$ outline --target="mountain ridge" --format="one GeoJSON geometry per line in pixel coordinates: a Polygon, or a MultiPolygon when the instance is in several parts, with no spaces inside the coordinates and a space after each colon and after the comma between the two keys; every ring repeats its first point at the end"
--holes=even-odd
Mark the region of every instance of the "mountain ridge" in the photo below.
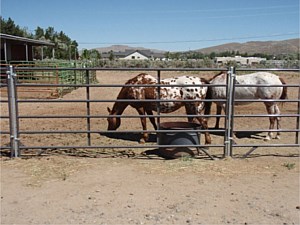
{"type": "Polygon", "coordinates": [[[124,52],[126,50],[149,50],[155,53],[163,53],[167,51],[156,49],[152,49],[141,47],[136,47],[125,45],[111,45],[111,46],[99,48],[93,48],[101,53],[113,51],[114,52],[124,52]]]}
{"type": "Polygon", "coordinates": [[[195,50],[193,51],[200,52],[207,54],[213,52],[217,53],[229,51],[231,52],[233,51],[241,53],[256,54],[254,53],[275,54],[285,54],[298,53],[299,51],[299,46],[300,40],[299,38],[297,39],[291,39],[279,41],[251,41],[243,43],[234,42],[205,48],[195,50]]]}
{"type": "MultiPolygon", "coordinates": [[[[273,55],[284,54],[289,54],[298,53],[300,44],[300,38],[296,38],[294,39],[290,39],[278,41],[251,41],[243,43],[237,42],[227,43],[223,44],[200,49],[190,50],[189,52],[200,52],[204,54],[209,54],[213,52],[217,53],[229,51],[231,52],[233,51],[241,53],[241,54],[246,53],[251,54],[260,53],[273,55]]],[[[128,49],[133,50],[149,50],[155,53],[164,53],[168,51],[156,49],[152,49],[141,47],[136,47],[125,45],[113,45],[107,47],[97,48],[93,48],[101,53],[113,51],[114,52],[123,52],[128,49]]],[[[176,51],[179,52],[186,52],[188,51],[176,51]]]]}

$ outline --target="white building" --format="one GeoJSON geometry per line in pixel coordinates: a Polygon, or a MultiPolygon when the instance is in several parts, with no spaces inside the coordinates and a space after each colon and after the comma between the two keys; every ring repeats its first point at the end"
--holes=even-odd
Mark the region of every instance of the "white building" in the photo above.
{"type": "Polygon", "coordinates": [[[266,58],[254,57],[248,57],[236,56],[234,57],[217,57],[215,58],[215,62],[220,65],[223,65],[228,63],[229,62],[235,62],[241,65],[253,65],[261,63],[262,61],[266,61],[266,58]]]}
{"type": "Polygon", "coordinates": [[[149,59],[149,55],[148,57],[145,53],[144,55],[143,52],[136,50],[138,51],[135,51],[131,53],[130,53],[123,58],[121,59],[132,60],[144,60],[149,59]]]}
{"type": "Polygon", "coordinates": [[[130,50],[128,49],[122,52],[114,52],[102,53],[102,58],[109,58],[111,54],[117,59],[134,60],[165,60],[165,58],[164,53],[161,53],[153,52],[150,50],[130,50]]]}

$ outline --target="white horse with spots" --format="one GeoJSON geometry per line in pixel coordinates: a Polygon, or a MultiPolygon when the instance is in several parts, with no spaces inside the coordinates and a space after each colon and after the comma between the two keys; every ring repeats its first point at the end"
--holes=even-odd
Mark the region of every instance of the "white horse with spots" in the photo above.
{"type": "MultiPolygon", "coordinates": [[[[235,100],[242,99],[257,99],[268,100],[287,99],[287,86],[277,86],[280,85],[286,84],[284,80],[276,75],[271,73],[265,72],[258,72],[245,75],[240,75],[236,76],[236,84],[247,85],[258,85],[256,86],[251,86],[235,87],[235,100]]],[[[226,99],[226,87],[220,86],[210,86],[211,95],[212,99],[226,99]]],[[[276,101],[265,101],[264,103],[266,108],[269,115],[280,115],[280,111],[276,101]]],[[[227,76],[227,72],[222,72],[215,76],[210,80],[210,84],[220,85],[221,84],[226,84],[227,76]]],[[[274,129],[275,121],[277,122],[277,129],[280,130],[280,117],[273,116],[269,117],[270,123],[269,130],[274,129]]],[[[222,108],[225,112],[225,102],[215,102],[217,105],[217,115],[221,114],[222,108]]],[[[269,131],[265,139],[269,141],[272,137],[272,133],[273,132],[269,131]]],[[[219,128],[219,123],[220,117],[217,117],[216,120],[215,128],[219,128]]],[[[252,102],[235,102],[235,105],[248,104],[252,102]]],[[[280,138],[280,132],[278,131],[275,138],[280,138]]]]}
{"type": "MultiPolygon", "coordinates": [[[[121,122],[120,117],[114,117],[114,115],[121,115],[128,105],[136,109],[140,115],[153,115],[153,111],[157,111],[158,105],[156,101],[138,101],[139,100],[154,100],[158,99],[165,100],[160,102],[160,113],[170,113],[175,111],[184,106],[188,115],[200,115],[193,118],[188,116],[188,121],[191,122],[196,118],[203,128],[204,129],[208,129],[206,119],[202,117],[204,108],[204,104],[202,100],[206,97],[208,88],[202,84],[208,84],[208,81],[197,77],[183,76],[175,78],[162,79],[160,82],[161,85],[170,85],[168,86],[160,86],[160,96],[158,96],[158,87],[150,86],[158,83],[157,79],[150,75],[143,73],[127,81],[125,85],[121,90],[117,98],[118,100],[123,99],[137,100],[137,101],[125,102],[115,102],[112,109],[107,108],[110,116],[108,118],[108,130],[115,130],[120,126],[121,122]],[[179,100],[196,100],[188,102],[178,101],[179,100]],[[137,86],[139,85],[146,85],[144,86],[137,86]],[[190,86],[183,86],[188,85],[190,86]]],[[[205,133],[205,143],[210,145],[211,139],[207,130],[205,133]]],[[[146,117],[140,117],[143,129],[143,130],[147,130],[146,125],[146,117]]],[[[147,132],[143,132],[143,136],[139,142],[143,143],[148,140],[148,136],[147,132]]],[[[157,129],[156,123],[154,117],[149,117],[150,120],[155,130],[157,129]]]]}

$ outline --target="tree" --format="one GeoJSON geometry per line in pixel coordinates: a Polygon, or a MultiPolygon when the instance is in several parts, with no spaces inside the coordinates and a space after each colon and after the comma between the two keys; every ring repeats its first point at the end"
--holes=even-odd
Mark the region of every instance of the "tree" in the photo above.
{"type": "Polygon", "coordinates": [[[58,35],[57,34],[54,30],[54,27],[48,27],[45,32],[45,38],[48,40],[54,41],[54,37],[58,35]]]}
{"type": "Polygon", "coordinates": [[[215,52],[211,52],[209,56],[210,59],[214,59],[216,57],[216,53],[215,52]]]}
{"type": "Polygon", "coordinates": [[[17,36],[25,37],[29,37],[30,36],[26,31],[26,29],[22,29],[17,25],[16,25],[14,21],[9,17],[7,21],[1,17],[1,33],[17,36]]]}
{"type": "Polygon", "coordinates": [[[113,61],[115,56],[114,55],[112,50],[110,51],[109,60],[112,61],[113,61]]]}
{"type": "Polygon", "coordinates": [[[90,59],[100,59],[101,57],[100,53],[98,53],[100,52],[95,49],[91,49],[93,50],[90,50],[90,59]]]}
{"type": "Polygon", "coordinates": [[[165,58],[169,59],[170,57],[170,52],[168,51],[164,53],[165,58]]]}
{"type": "Polygon", "coordinates": [[[90,59],[90,51],[86,49],[84,49],[81,55],[82,59],[90,59]]]}
{"type": "MultiPolygon", "coordinates": [[[[26,27],[22,28],[15,24],[15,23],[10,17],[6,20],[1,17],[1,33],[17,36],[32,38],[39,40],[46,40],[51,42],[55,44],[54,48],[55,50],[55,58],[60,59],[68,59],[72,58],[73,59],[78,58],[78,43],[74,40],[69,37],[62,31],[59,32],[55,31],[54,27],[49,27],[45,30],[38,26],[35,30],[34,34],[30,33],[26,27]]],[[[43,47],[44,57],[52,58],[52,51],[53,47],[43,47]]],[[[40,59],[41,57],[40,51],[36,50],[42,47],[39,47],[34,50],[34,56],[40,59]]]]}
{"type": "Polygon", "coordinates": [[[45,39],[45,35],[44,30],[40,27],[38,26],[35,30],[35,35],[34,36],[36,39],[43,40],[45,39]]]}

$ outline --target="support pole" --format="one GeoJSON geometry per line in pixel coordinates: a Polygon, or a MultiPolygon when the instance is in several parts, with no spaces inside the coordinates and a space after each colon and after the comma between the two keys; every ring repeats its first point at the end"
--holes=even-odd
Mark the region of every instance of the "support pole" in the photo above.
{"type": "Polygon", "coordinates": [[[41,48],[41,60],[43,61],[44,60],[44,56],[43,45],[41,48]]]}
{"type": "Polygon", "coordinates": [[[232,158],[233,152],[233,147],[234,139],[233,141],[234,133],[233,134],[234,126],[234,117],[235,111],[234,113],[235,97],[236,77],[236,69],[235,67],[231,67],[231,83],[232,87],[231,92],[231,97],[230,95],[231,100],[230,111],[231,111],[230,116],[231,117],[230,122],[230,128],[231,126],[230,133],[230,155],[232,158]]]}
{"type": "Polygon", "coordinates": [[[88,134],[87,132],[88,143],[87,141],[88,146],[91,146],[91,136],[90,129],[91,131],[90,115],[90,87],[89,88],[90,81],[89,70],[86,70],[86,85],[87,83],[86,90],[86,96],[87,100],[86,104],[87,110],[87,128],[88,134]]]}
{"type": "Polygon", "coordinates": [[[26,60],[28,63],[29,59],[29,54],[28,49],[28,45],[26,42],[25,46],[26,56],[26,60]]]}
{"type": "Polygon", "coordinates": [[[18,118],[17,113],[18,115],[16,96],[16,75],[13,71],[13,67],[9,65],[9,70],[7,71],[8,79],[8,99],[9,107],[10,127],[10,137],[11,153],[11,157],[17,157],[20,155],[19,144],[19,135],[18,118]]]}
{"type": "Polygon", "coordinates": [[[5,38],[4,41],[4,59],[6,64],[8,62],[7,53],[7,43],[5,38]]]}
{"type": "MultiPolygon", "coordinates": [[[[298,114],[296,122],[296,129],[300,130],[300,88],[299,86],[298,93],[298,102],[297,107],[298,105],[297,114],[298,114]]],[[[295,139],[295,143],[298,144],[299,144],[300,140],[299,142],[300,137],[299,136],[299,132],[296,132],[295,139]]]]}
{"type": "MultiPolygon", "coordinates": [[[[157,105],[157,116],[158,114],[157,121],[157,130],[160,130],[160,105],[161,105],[159,100],[161,99],[160,96],[161,92],[161,88],[159,85],[157,88],[157,93],[156,100],[158,100],[157,105]]],[[[161,83],[161,74],[159,69],[157,72],[157,84],[160,85],[161,83]]],[[[159,146],[160,142],[160,133],[156,133],[157,139],[157,143],[159,146]]]]}
{"type": "Polygon", "coordinates": [[[233,131],[233,122],[234,102],[234,91],[235,73],[235,69],[234,67],[230,67],[227,76],[227,84],[226,88],[227,93],[226,106],[225,126],[225,144],[224,157],[227,157],[232,156],[232,151],[233,131]]]}

